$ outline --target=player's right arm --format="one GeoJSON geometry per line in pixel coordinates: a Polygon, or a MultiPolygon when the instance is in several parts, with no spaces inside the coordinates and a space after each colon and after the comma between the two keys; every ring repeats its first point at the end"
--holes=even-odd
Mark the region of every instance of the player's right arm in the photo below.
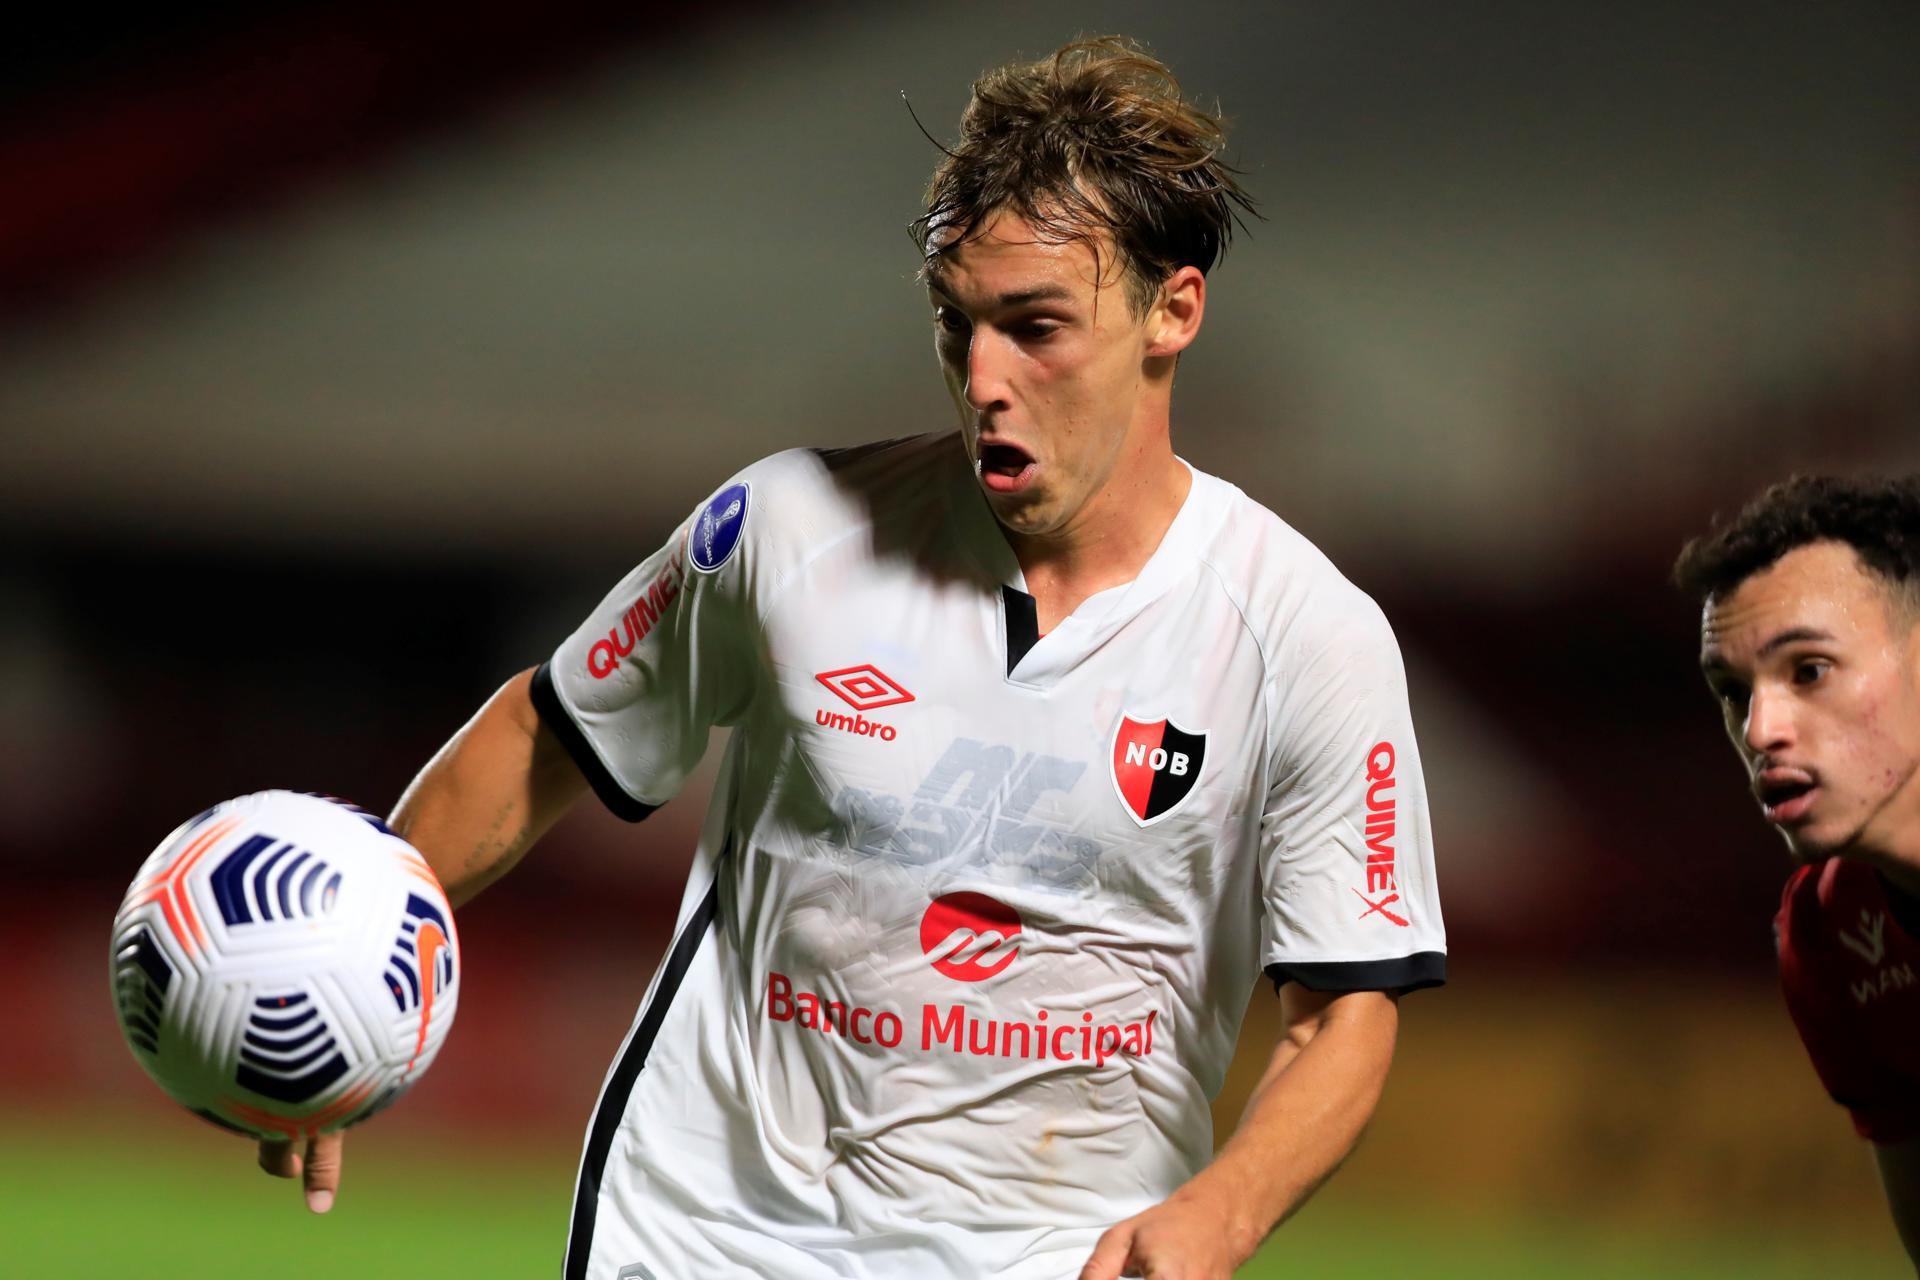
{"type": "Polygon", "coordinates": [[[1920,1137],[1901,1142],[1874,1144],[1874,1151],[1894,1222],[1903,1243],[1916,1268],[1916,1275],[1920,1275],[1920,1137]]]}
{"type": "Polygon", "coordinates": [[[428,860],[456,909],[512,868],[524,853],[572,808],[589,787],[585,777],[535,711],[530,691],[534,672],[527,669],[509,680],[427,764],[400,799],[389,824],[428,860]]]}
{"type": "MultiPolygon", "coordinates": [[[[755,482],[817,472],[818,459],[796,451],[757,465],[716,493],[609,593],[543,667],[512,677],[434,757],[405,791],[388,824],[424,855],[457,908],[501,876],[591,788],[613,812],[636,822],[673,794],[704,753],[712,725],[733,723],[754,686],[748,607],[758,557],[742,553],[755,482]]],[[[261,1143],[260,1164],[271,1174],[302,1179],[310,1209],[326,1212],[338,1187],[342,1141],[337,1133],[318,1137],[301,1153],[288,1143],[261,1143]]]]}
{"type": "MultiPolygon", "coordinates": [[[[453,905],[459,907],[508,871],[588,790],[587,780],[534,710],[531,694],[532,670],[513,676],[432,758],[404,793],[388,824],[422,853],[439,877],[453,905]]],[[[271,1175],[301,1179],[309,1209],[322,1214],[330,1208],[340,1180],[344,1133],[315,1136],[301,1152],[290,1142],[261,1141],[258,1162],[271,1175]]]]}

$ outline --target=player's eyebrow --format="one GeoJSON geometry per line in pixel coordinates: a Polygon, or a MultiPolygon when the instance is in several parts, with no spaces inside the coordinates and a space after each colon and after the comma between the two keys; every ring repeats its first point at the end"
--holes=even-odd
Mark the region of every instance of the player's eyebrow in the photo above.
{"type": "MultiPolygon", "coordinates": [[[[1074,298],[1073,292],[1064,285],[1050,283],[1000,294],[990,304],[994,309],[1007,310],[1039,302],[1071,302],[1074,298]]],[[[936,273],[930,270],[926,273],[925,286],[939,301],[953,301],[952,296],[936,273]]]]}
{"type": "MultiPolygon", "coordinates": [[[[1764,659],[1785,645],[1800,642],[1831,642],[1835,638],[1832,634],[1814,627],[1802,625],[1788,628],[1771,636],[1755,652],[1755,660],[1764,659]]],[[[1733,672],[1734,668],[1725,658],[1718,646],[1704,649],[1698,662],[1702,672],[1709,677],[1733,672]]]]}
{"type": "Polygon", "coordinates": [[[1830,642],[1835,638],[1831,634],[1816,628],[1805,626],[1795,626],[1777,633],[1764,642],[1755,653],[1757,657],[1764,658],[1785,645],[1803,641],[1830,642]]]}
{"type": "Polygon", "coordinates": [[[997,301],[997,305],[1004,309],[1027,305],[1035,302],[1056,301],[1072,301],[1073,292],[1060,284],[1048,284],[1002,294],[997,301]]]}

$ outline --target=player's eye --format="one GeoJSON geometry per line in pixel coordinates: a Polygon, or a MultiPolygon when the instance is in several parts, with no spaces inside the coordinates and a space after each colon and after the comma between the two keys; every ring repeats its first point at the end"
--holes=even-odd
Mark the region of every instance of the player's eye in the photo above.
{"type": "Polygon", "coordinates": [[[1017,322],[1009,327],[1009,331],[1017,338],[1026,342],[1036,342],[1043,341],[1055,335],[1063,326],[1057,320],[1036,317],[1017,322]]]}
{"type": "Polygon", "coordinates": [[[965,316],[952,307],[941,306],[935,308],[934,317],[936,325],[943,334],[958,335],[966,333],[971,327],[965,316]]]}
{"type": "Polygon", "coordinates": [[[1792,673],[1793,684],[1803,686],[1818,683],[1830,670],[1832,664],[1824,659],[1809,658],[1797,661],[1794,665],[1792,673]]]}
{"type": "Polygon", "coordinates": [[[1720,681],[1711,686],[1714,696],[1730,711],[1737,714],[1744,715],[1750,696],[1749,686],[1737,681],[1720,681]]]}

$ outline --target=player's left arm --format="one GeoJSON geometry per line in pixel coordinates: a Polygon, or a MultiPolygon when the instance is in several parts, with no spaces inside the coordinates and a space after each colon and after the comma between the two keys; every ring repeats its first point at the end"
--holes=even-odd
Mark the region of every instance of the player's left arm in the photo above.
{"type": "MultiPolygon", "coordinates": [[[[1781,983],[1786,1005],[1814,1069],[1829,1096],[1848,1111],[1855,1132],[1871,1144],[1895,1228],[1920,1277],[1920,1122],[1920,1098],[1915,1097],[1911,1067],[1899,1054],[1906,1041],[1880,1038],[1880,1032],[1910,1033],[1914,1011],[1910,1004],[1862,1006],[1851,989],[1856,957],[1838,958],[1832,942],[1839,925],[1870,912],[1844,878],[1849,864],[1836,860],[1801,868],[1788,882],[1774,923],[1781,983]]],[[[1904,943],[1889,964],[1904,957],[1904,943]]],[[[1914,935],[1909,926],[1895,937],[1914,935]]],[[[1887,928],[1887,916],[1880,916],[1880,929],[1887,928]]]]}
{"type": "Polygon", "coordinates": [[[1131,1273],[1157,1280],[1225,1280],[1252,1255],[1270,1231],[1304,1203],[1351,1152],[1379,1100],[1391,1061],[1397,1029],[1397,996],[1388,992],[1319,993],[1289,982],[1280,991],[1286,1029],[1233,1134],[1211,1164],[1158,1205],[1111,1228],[1101,1237],[1080,1275],[1081,1280],[1110,1280],[1131,1273]]]}
{"type": "Polygon", "coordinates": [[[1873,1148],[1893,1219],[1901,1239],[1916,1268],[1916,1274],[1920,1276],[1920,1137],[1899,1142],[1874,1144],[1873,1148]]]}

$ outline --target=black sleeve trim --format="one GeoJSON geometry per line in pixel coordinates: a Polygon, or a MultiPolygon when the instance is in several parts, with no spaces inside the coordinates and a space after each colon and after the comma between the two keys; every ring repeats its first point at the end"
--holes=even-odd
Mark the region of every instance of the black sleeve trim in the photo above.
{"type": "Polygon", "coordinates": [[[562,702],[552,680],[549,663],[542,663],[532,676],[531,699],[542,723],[552,732],[587,779],[596,795],[608,810],[627,822],[638,822],[649,816],[658,806],[646,804],[630,796],[603,764],[562,702]]]}
{"type": "Polygon", "coordinates": [[[1383,960],[1343,962],[1277,963],[1267,965],[1264,972],[1275,983],[1276,992],[1285,982],[1294,981],[1308,989],[1319,992],[1397,991],[1403,993],[1444,984],[1446,980],[1446,954],[1441,952],[1422,952],[1407,956],[1383,960]]]}

